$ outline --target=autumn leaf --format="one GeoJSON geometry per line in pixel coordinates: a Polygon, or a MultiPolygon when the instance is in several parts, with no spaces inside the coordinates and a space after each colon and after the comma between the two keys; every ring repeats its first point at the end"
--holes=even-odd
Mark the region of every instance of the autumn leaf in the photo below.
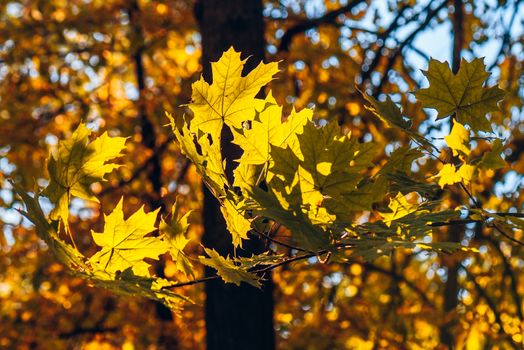
{"type": "MultiPolygon", "coordinates": [[[[351,197],[357,189],[357,186],[364,177],[362,171],[371,165],[371,160],[375,153],[372,143],[361,144],[349,135],[340,135],[340,129],[336,123],[331,123],[318,129],[311,121],[304,128],[303,133],[297,136],[300,149],[300,153],[293,152],[291,148],[272,147],[271,151],[275,164],[270,168],[270,172],[279,177],[289,186],[295,186],[299,188],[300,198],[290,196],[285,200],[307,206],[308,215],[313,221],[327,223],[333,220],[324,207],[328,203],[331,208],[345,208],[342,210],[352,210],[349,205],[351,197]]],[[[278,182],[274,182],[275,188],[280,192],[295,193],[289,189],[279,187],[278,182]]],[[[361,201],[361,207],[372,204],[361,201]]]]}
{"type": "Polygon", "coordinates": [[[86,260],[83,254],[60,238],[58,234],[57,221],[51,222],[46,218],[38,201],[38,194],[32,196],[22,190],[19,186],[15,185],[15,189],[22,199],[26,207],[25,211],[21,211],[35,226],[39,237],[44,241],[57,260],[68,267],[74,275],[82,278],[98,286],[119,294],[144,297],[161,302],[176,312],[180,310],[182,302],[192,302],[188,298],[164,288],[171,283],[158,277],[140,276],[135,274],[132,267],[127,267],[117,275],[110,270],[106,269],[95,259],[86,260]]]}
{"type": "Polygon", "coordinates": [[[251,222],[244,216],[243,212],[240,207],[243,206],[241,202],[236,203],[232,200],[226,199],[221,207],[221,211],[224,218],[226,222],[227,228],[232,236],[232,242],[235,247],[242,247],[242,240],[249,238],[247,234],[251,227],[251,222]]]}
{"type": "Polygon", "coordinates": [[[261,285],[258,277],[240,266],[235,265],[234,261],[221,256],[213,249],[204,248],[205,251],[209,258],[202,256],[198,257],[201,263],[216,270],[218,275],[227,283],[233,283],[238,286],[243,282],[247,283],[255,287],[260,288],[261,285]]]}
{"type": "Polygon", "coordinates": [[[231,127],[241,128],[244,121],[253,119],[255,112],[253,100],[262,87],[268,83],[278,71],[278,63],[274,62],[269,64],[261,63],[243,78],[242,71],[246,61],[240,59],[240,54],[231,47],[218,61],[212,63],[213,82],[211,85],[205,81],[203,77],[192,85],[192,100],[189,106],[194,115],[191,125],[191,132],[199,131],[219,137],[224,123],[231,127]]]}
{"type": "Polygon", "coordinates": [[[90,258],[90,263],[98,265],[105,271],[113,274],[119,271],[121,272],[131,267],[134,273],[139,276],[149,276],[149,265],[143,259],[145,258],[158,259],[159,255],[166,253],[169,249],[168,244],[163,240],[157,237],[146,237],[146,235],[156,230],[155,224],[159,209],[149,213],[145,213],[143,207],[134,213],[128,218],[124,220],[123,205],[123,196],[110,215],[105,215],[105,220],[104,231],[100,233],[92,231],[92,236],[96,244],[103,248],[90,258]]]}
{"type": "Polygon", "coordinates": [[[504,145],[502,144],[502,140],[496,139],[494,142],[490,151],[484,153],[478,165],[479,168],[486,169],[490,169],[494,170],[504,168],[506,164],[505,160],[501,156],[504,149],[504,145]]]}
{"type": "Polygon", "coordinates": [[[486,70],[482,59],[475,59],[470,62],[463,59],[457,74],[453,74],[447,62],[440,62],[431,58],[428,70],[424,72],[429,81],[429,87],[415,92],[415,96],[421,101],[424,107],[437,109],[437,119],[443,119],[456,113],[456,118],[460,123],[469,125],[475,131],[491,131],[491,126],[485,115],[490,112],[498,110],[498,102],[504,98],[504,92],[497,87],[483,87],[489,75],[486,70]]]}
{"type": "Polygon", "coordinates": [[[440,178],[438,182],[439,186],[443,189],[445,185],[452,185],[450,184],[460,183],[469,184],[473,177],[475,169],[473,165],[464,164],[457,170],[454,164],[445,164],[442,168],[439,173],[436,177],[440,178]]]}
{"type": "Polygon", "coordinates": [[[32,196],[26,192],[16,184],[13,184],[16,192],[22,199],[25,206],[25,210],[20,210],[21,214],[23,215],[31,222],[35,225],[37,234],[46,244],[60,262],[72,269],[81,268],[85,269],[87,268],[84,262],[84,258],[83,254],[73,247],[65,242],[59,237],[58,230],[58,226],[56,221],[52,221],[47,218],[39,202],[39,194],[37,192],[32,196]]]}
{"type": "Polygon", "coordinates": [[[370,106],[366,105],[365,108],[370,111],[390,127],[397,127],[403,129],[409,129],[412,124],[411,120],[403,116],[400,109],[392,100],[390,96],[386,96],[386,100],[382,102],[367,94],[362,92],[362,96],[371,104],[370,106]]]}
{"type": "Polygon", "coordinates": [[[183,117],[174,118],[171,114],[167,113],[166,114],[170,121],[173,133],[183,154],[186,155],[197,168],[203,179],[216,197],[220,197],[225,196],[225,189],[228,185],[228,181],[225,173],[225,169],[220,148],[220,142],[211,136],[202,138],[196,141],[185,121],[183,117]]]}
{"type": "Polygon", "coordinates": [[[402,218],[411,213],[416,211],[419,206],[417,203],[412,204],[408,202],[406,197],[399,192],[395,197],[390,199],[390,202],[388,206],[391,212],[387,213],[379,213],[383,218],[384,223],[389,227],[393,221],[402,218]]]}
{"type": "Polygon", "coordinates": [[[49,172],[50,182],[42,194],[48,197],[55,206],[51,213],[51,218],[56,219],[60,218],[67,222],[71,195],[87,200],[98,202],[98,200],[93,194],[90,188],[91,184],[104,180],[104,176],[120,166],[111,161],[121,156],[125,147],[126,137],[110,137],[106,132],[90,142],[89,137],[92,133],[82,122],[72,135],[70,139],[59,142],[57,148],[51,154],[47,166],[49,172]]]}
{"type": "Polygon", "coordinates": [[[173,205],[171,213],[171,218],[168,223],[163,217],[160,224],[160,232],[163,234],[162,239],[169,245],[169,253],[175,263],[176,269],[187,275],[194,277],[193,265],[184,251],[184,249],[190,240],[185,235],[189,226],[188,219],[192,212],[191,210],[184,215],[180,215],[178,202],[173,205]]]}
{"type": "Polygon", "coordinates": [[[278,105],[270,92],[264,102],[263,106],[258,112],[251,124],[251,128],[234,129],[234,142],[242,148],[243,152],[239,162],[245,164],[264,164],[269,162],[271,158],[270,150],[272,145],[284,148],[288,146],[293,150],[299,152],[299,148],[297,135],[302,133],[305,124],[312,119],[312,110],[308,109],[304,109],[297,113],[294,108],[284,123],[282,120],[282,107],[278,105]]]}
{"type": "Polygon", "coordinates": [[[454,156],[458,156],[459,152],[464,155],[468,156],[471,152],[469,145],[469,131],[461,124],[453,119],[453,126],[451,131],[449,135],[444,137],[445,141],[452,150],[454,156]]]}

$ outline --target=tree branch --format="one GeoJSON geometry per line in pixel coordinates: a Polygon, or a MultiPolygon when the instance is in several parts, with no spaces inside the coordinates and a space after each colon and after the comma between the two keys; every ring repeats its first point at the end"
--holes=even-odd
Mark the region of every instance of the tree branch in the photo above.
{"type": "Polygon", "coordinates": [[[288,51],[293,38],[297,35],[302,33],[308,30],[327,24],[335,24],[338,16],[346,13],[351,11],[355,7],[360,4],[364,2],[364,0],[352,0],[347,5],[343,6],[338,9],[328,12],[324,15],[318,18],[306,19],[288,28],[282,37],[279,47],[278,51],[282,51],[286,52],[288,51]]]}
{"type": "MultiPolygon", "coordinates": [[[[388,79],[388,75],[393,66],[405,47],[409,45],[421,31],[423,31],[431,21],[447,4],[447,0],[444,0],[436,9],[430,10],[424,20],[417,29],[416,29],[402,42],[400,44],[393,53],[389,56],[388,61],[381,80],[378,86],[374,89],[373,96],[377,97],[376,96],[382,92],[383,86],[388,79]]],[[[431,1],[427,8],[428,11],[432,3],[431,1]]]]}

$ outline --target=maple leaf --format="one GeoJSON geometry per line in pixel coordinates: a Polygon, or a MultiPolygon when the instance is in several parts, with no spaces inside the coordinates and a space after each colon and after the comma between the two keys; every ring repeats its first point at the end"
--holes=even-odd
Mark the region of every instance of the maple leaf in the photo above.
{"type": "Polygon", "coordinates": [[[155,223],[159,209],[149,213],[145,213],[142,207],[125,220],[123,210],[123,196],[110,215],[105,215],[105,220],[104,231],[101,233],[91,232],[95,243],[102,248],[88,260],[93,264],[99,265],[103,270],[113,274],[119,271],[121,272],[131,267],[134,273],[139,276],[149,276],[149,265],[143,260],[144,258],[157,259],[159,255],[166,253],[169,249],[169,245],[163,240],[157,237],[146,237],[147,234],[156,230],[155,223]]]}
{"type": "Polygon", "coordinates": [[[171,219],[168,223],[162,218],[160,225],[160,232],[163,233],[162,239],[169,245],[169,252],[175,264],[177,270],[194,277],[193,265],[184,251],[185,247],[190,240],[185,235],[189,226],[188,219],[192,211],[187,212],[185,215],[180,215],[179,210],[178,201],[172,206],[171,219]]]}
{"type": "Polygon", "coordinates": [[[186,297],[163,288],[171,283],[158,277],[150,277],[138,276],[132,271],[132,267],[129,267],[117,275],[104,269],[98,262],[92,261],[87,261],[82,253],[61,239],[58,234],[58,226],[56,221],[50,221],[46,218],[38,201],[39,197],[37,193],[33,196],[29,195],[18,186],[13,184],[16,192],[19,194],[25,204],[26,210],[20,212],[35,225],[38,236],[45,241],[49,249],[60,262],[70,268],[74,275],[89,281],[100,287],[107,289],[119,294],[144,297],[164,303],[164,304],[175,312],[179,312],[181,308],[181,302],[192,302],[186,297]]]}
{"type": "Polygon", "coordinates": [[[471,165],[464,164],[457,170],[454,164],[445,164],[442,168],[439,173],[436,177],[440,178],[438,182],[442,189],[445,185],[449,185],[461,182],[465,184],[469,184],[474,175],[475,167],[471,165]]]}
{"type": "Polygon", "coordinates": [[[36,191],[33,196],[30,195],[17,185],[13,183],[13,186],[17,194],[21,197],[25,207],[25,211],[20,210],[20,213],[35,225],[36,231],[38,235],[46,244],[60,262],[70,268],[80,268],[85,269],[87,268],[84,262],[84,256],[72,246],[63,241],[58,234],[58,225],[56,221],[50,221],[45,215],[39,203],[39,195],[36,191]]]}
{"type": "Polygon", "coordinates": [[[98,200],[93,194],[90,188],[91,184],[105,180],[104,176],[120,166],[109,161],[121,156],[125,146],[126,138],[120,137],[109,137],[106,132],[90,142],[89,137],[92,132],[82,122],[72,135],[70,139],[59,142],[56,150],[52,152],[47,165],[50,178],[50,182],[42,194],[48,197],[55,206],[51,213],[51,218],[56,219],[61,218],[66,222],[68,217],[70,197],[75,196],[87,200],[98,202],[98,200]]]}
{"type": "Polygon", "coordinates": [[[445,141],[452,150],[454,156],[458,156],[460,152],[467,156],[471,153],[469,146],[469,131],[461,124],[453,119],[453,126],[451,131],[449,135],[444,137],[445,141]]]}
{"type": "Polygon", "coordinates": [[[272,146],[276,146],[284,148],[288,146],[293,150],[299,152],[297,134],[301,134],[306,123],[312,119],[312,109],[306,109],[296,112],[294,108],[284,123],[282,120],[282,107],[277,104],[270,92],[265,100],[263,106],[259,107],[257,111],[258,112],[249,129],[233,129],[234,135],[234,142],[242,148],[243,152],[239,162],[246,164],[261,164],[268,163],[271,159],[270,151],[272,146]]]}
{"type": "Polygon", "coordinates": [[[271,145],[270,155],[273,161],[266,176],[260,181],[260,165],[245,164],[241,162],[235,173],[235,185],[241,188],[247,199],[246,206],[255,213],[274,220],[285,226],[292,232],[294,241],[306,249],[313,250],[324,249],[328,243],[329,234],[325,226],[335,223],[338,215],[347,215],[348,211],[370,206],[370,195],[357,186],[365,176],[361,172],[369,166],[374,153],[372,144],[359,144],[357,140],[347,135],[340,135],[340,128],[335,122],[318,128],[309,120],[303,128],[302,133],[296,135],[296,152],[288,144],[286,148],[271,145]],[[264,191],[259,185],[261,181],[268,189],[264,191]]]}
{"type": "MultiPolygon", "coordinates": [[[[287,201],[300,203],[309,207],[308,211],[312,220],[332,220],[322,207],[325,200],[332,209],[341,205],[348,210],[348,200],[355,192],[359,183],[364,177],[361,171],[371,165],[371,160],[375,153],[373,143],[360,144],[356,139],[346,135],[340,135],[340,127],[335,123],[330,123],[324,127],[318,128],[311,122],[304,127],[303,133],[297,136],[300,147],[300,153],[296,154],[290,147],[283,149],[279,147],[272,147],[271,153],[276,163],[270,168],[270,172],[284,180],[287,184],[296,185],[300,188],[300,198],[294,198],[290,197],[287,201]]],[[[365,206],[371,203],[360,203],[365,206]]]]}
{"type": "Polygon", "coordinates": [[[238,286],[243,282],[247,283],[255,287],[260,288],[260,278],[254,274],[251,273],[241,266],[235,265],[234,261],[221,256],[213,249],[204,248],[205,251],[209,258],[200,255],[199,259],[203,264],[216,270],[218,275],[227,283],[233,283],[238,286]]]}
{"type": "Polygon", "coordinates": [[[164,288],[170,286],[172,283],[165,279],[157,277],[142,276],[135,274],[131,267],[128,268],[116,275],[100,269],[98,264],[94,264],[90,271],[83,271],[76,274],[80,277],[88,280],[95,285],[121,295],[137,297],[143,297],[160,302],[177,314],[179,315],[182,308],[182,302],[188,302],[193,303],[193,301],[187,297],[164,288]]]}
{"type": "Polygon", "coordinates": [[[390,213],[379,213],[383,218],[383,222],[389,227],[393,221],[404,217],[411,213],[416,211],[419,206],[417,203],[413,204],[409,203],[406,197],[399,192],[395,197],[390,199],[390,202],[388,206],[391,211],[390,213]]]}
{"type": "Polygon", "coordinates": [[[170,121],[172,129],[182,153],[187,156],[196,167],[198,171],[202,176],[204,181],[212,191],[216,197],[222,197],[226,194],[224,189],[228,186],[228,181],[225,172],[224,164],[221,153],[220,144],[217,140],[211,141],[213,137],[209,135],[198,140],[198,149],[193,135],[189,129],[183,117],[175,119],[168,112],[166,114],[170,121]]]}
{"type": "Polygon", "coordinates": [[[428,70],[424,72],[429,81],[429,87],[415,92],[415,96],[419,99],[426,108],[434,108],[438,111],[437,119],[445,118],[456,113],[456,119],[463,124],[468,124],[475,131],[491,131],[491,126],[485,115],[490,112],[498,110],[498,102],[504,98],[504,91],[496,87],[487,87],[483,86],[489,76],[485,69],[483,59],[475,59],[470,62],[463,59],[457,74],[453,74],[448,63],[430,59],[428,70]]]}
{"type": "Polygon", "coordinates": [[[370,111],[390,127],[398,127],[402,129],[409,129],[412,124],[412,120],[405,118],[402,114],[400,109],[392,100],[389,95],[386,97],[386,101],[383,102],[379,101],[373,97],[361,92],[362,96],[372,105],[370,106],[365,106],[366,109],[370,111]]]}
{"type": "Polygon", "coordinates": [[[212,68],[213,84],[208,84],[202,77],[192,85],[192,102],[188,105],[194,115],[191,125],[191,131],[195,132],[200,131],[219,137],[224,123],[231,127],[241,128],[244,121],[250,120],[254,117],[255,111],[253,100],[262,87],[268,83],[278,71],[278,62],[266,64],[262,62],[243,78],[242,73],[244,65],[247,60],[240,60],[240,54],[231,47],[218,61],[211,64],[212,68]]]}
{"type": "Polygon", "coordinates": [[[251,224],[250,220],[246,219],[243,210],[239,209],[243,205],[239,200],[234,200],[226,199],[223,203],[221,207],[221,211],[224,218],[226,222],[227,228],[232,236],[232,242],[235,247],[242,247],[242,239],[248,239],[247,231],[251,230],[251,224]]]}
{"type": "Polygon", "coordinates": [[[479,168],[497,170],[495,169],[505,168],[506,164],[505,160],[501,156],[502,151],[503,153],[504,146],[501,139],[496,139],[492,146],[492,150],[484,153],[478,166],[479,168]]]}

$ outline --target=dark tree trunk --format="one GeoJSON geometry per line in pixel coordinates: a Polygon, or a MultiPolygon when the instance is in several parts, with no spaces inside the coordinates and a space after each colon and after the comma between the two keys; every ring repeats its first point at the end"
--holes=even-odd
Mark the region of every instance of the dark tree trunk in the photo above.
{"type": "MultiPolygon", "coordinates": [[[[448,259],[444,262],[447,269],[447,279],[444,288],[444,298],[443,305],[447,320],[441,330],[440,341],[450,349],[454,348],[456,341],[454,329],[456,328],[456,319],[455,315],[458,304],[458,296],[459,288],[458,273],[460,261],[455,259],[448,259]]],[[[463,0],[453,0],[454,11],[453,22],[452,70],[454,74],[457,74],[460,68],[462,50],[464,43],[464,27],[463,0]]],[[[465,225],[456,225],[449,228],[447,241],[460,243],[465,229],[465,225]]],[[[454,204],[458,205],[463,201],[461,196],[456,190],[451,195],[451,199],[454,204]]],[[[450,118],[450,131],[453,126],[450,118]]]]}
{"type": "MultiPolygon", "coordinates": [[[[226,349],[232,350],[239,349],[274,349],[275,345],[273,323],[273,307],[272,284],[269,276],[268,282],[264,284],[262,291],[243,283],[240,287],[215,280],[206,283],[206,314],[207,350],[226,349]]],[[[202,55],[203,73],[206,80],[211,81],[211,62],[217,61],[224,52],[231,46],[242,53],[243,57],[252,56],[245,67],[246,71],[254,68],[264,57],[264,29],[261,0],[200,0],[195,4],[195,16],[198,22],[202,39],[202,55]]],[[[204,188],[204,245],[215,249],[222,255],[232,254],[231,239],[219,209],[218,201],[204,188]]],[[[238,159],[239,151],[231,142],[231,133],[222,135],[222,152],[226,160],[227,176],[232,177],[233,159],[238,159]]],[[[260,252],[264,245],[253,236],[244,246],[241,254],[246,255],[260,252]]],[[[206,275],[214,275],[214,270],[206,270],[206,275]]]]}

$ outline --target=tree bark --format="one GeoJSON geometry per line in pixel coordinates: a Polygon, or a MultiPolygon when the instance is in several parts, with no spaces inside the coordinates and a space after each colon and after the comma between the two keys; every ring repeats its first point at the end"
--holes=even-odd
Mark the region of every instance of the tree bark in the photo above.
{"type": "MultiPolygon", "coordinates": [[[[274,349],[275,345],[273,323],[273,306],[272,285],[270,276],[265,276],[269,279],[260,290],[243,283],[240,287],[217,280],[207,282],[205,286],[206,296],[206,338],[208,350],[223,349],[265,349],[274,349]]],[[[202,39],[202,55],[203,75],[208,82],[212,79],[210,62],[217,61],[223,53],[231,46],[242,53],[243,57],[251,56],[245,67],[246,72],[252,69],[264,58],[264,27],[261,0],[200,0],[195,5],[195,16],[198,22],[202,39]]],[[[228,232],[217,201],[204,186],[204,229],[203,244],[218,251],[222,255],[232,254],[231,236],[228,232]]],[[[239,158],[239,149],[231,143],[232,137],[230,131],[222,134],[221,144],[223,156],[226,160],[226,170],[228,178],[232,178],[233,160],[239,158]]],[[[261,252],[264,244],[255,237],[245,243],[240,254],[247,255],[261,252]]],[[[215,275],[214,271],[206,268],[206,275],[215,275]]]]}

